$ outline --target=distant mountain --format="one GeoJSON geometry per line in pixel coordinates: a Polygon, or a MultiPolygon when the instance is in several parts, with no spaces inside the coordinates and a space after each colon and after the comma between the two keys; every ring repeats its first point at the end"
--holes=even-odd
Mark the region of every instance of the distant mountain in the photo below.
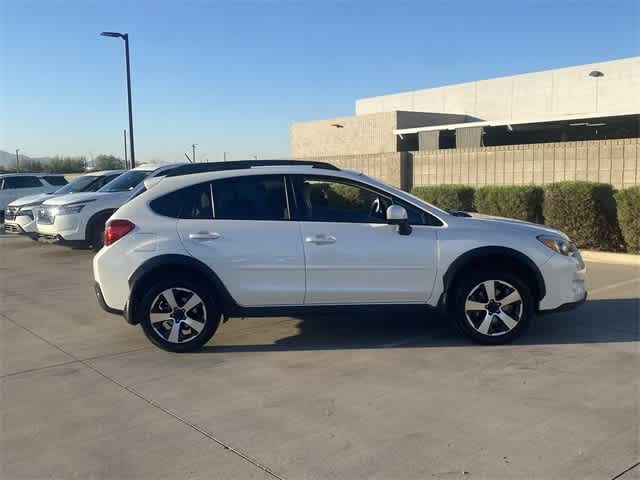
{"type": "MultiPolygon", "coordinates": [[[[5,166],[15,161],[15,153],[5,152],[7,151],[0,150],[0,166],[5,166]]],[[[27,160],[34,160],[42,162],[47,162],[49,159],[49,157],[31,157],[21,154],[19,154],[20,161],[27,160]]]]}

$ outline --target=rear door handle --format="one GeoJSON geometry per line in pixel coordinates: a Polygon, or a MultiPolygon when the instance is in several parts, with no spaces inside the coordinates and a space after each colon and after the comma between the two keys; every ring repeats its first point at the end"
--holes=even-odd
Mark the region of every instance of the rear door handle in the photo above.
{"type": "Polygon", "coordinates": [[[214,240],[220,238],[220,234],[213,232],[199,231],[201,232],[194,233],[190,233],[189,235],[189,239],[203,241],[210,240],[214,240]]]}
{"type": "Polygon", "coordinates": [[[328,244],[332,244],[336,242],[336,237],[332,235],[317,235],[313,236],[310,236],[305,238],[305,242],[307,243],[311,243],[319,245],[328,244]]]}

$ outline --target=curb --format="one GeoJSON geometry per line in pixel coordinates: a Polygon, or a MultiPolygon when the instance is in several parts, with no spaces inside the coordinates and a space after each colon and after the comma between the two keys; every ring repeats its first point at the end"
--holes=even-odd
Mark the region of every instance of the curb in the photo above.
{"type": "Polygon", "coordinates": [[[583,259],[588,262],[616,264],[627,265],[640,267],[640,255],[594,251],[584,250],[580,252],[583,259]]]}

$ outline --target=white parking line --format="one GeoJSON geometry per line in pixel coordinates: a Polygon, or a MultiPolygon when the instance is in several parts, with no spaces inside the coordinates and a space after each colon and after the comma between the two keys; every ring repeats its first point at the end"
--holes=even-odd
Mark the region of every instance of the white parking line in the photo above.
{"type": "Polygon", "coordinates": [[[587,291],[590,295],[604,292],[635,283],[640,281],[640,277],[616,283],[606,286],[591,290],[587,291]]]}

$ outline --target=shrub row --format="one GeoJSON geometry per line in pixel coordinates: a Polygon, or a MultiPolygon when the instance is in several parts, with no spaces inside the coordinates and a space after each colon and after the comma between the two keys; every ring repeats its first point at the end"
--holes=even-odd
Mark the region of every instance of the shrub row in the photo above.
{"type": "Polygon", "coordinates": [[[534,186],[486,186],[476,190],[475,195],[474,204],[477,211],[485,214],[503,217],[519,219],[539,223],[543,223],[542,207],[544,195],[542,188],[534,186]]]}
{"type": "Polygon", "coordinates": [[[447,210],[475,211],[480,213],[546,224],[564,232],[582,248],[617,251],[624,250],[640,253],[640,187],[633,187],[615,193],[612,185],[589,182],[562,182],[541,187],[531,186],[487,186],[476,189],[462,185],[446,185],[415,188],[412,193],[430,203],[447,210]]]}
{"type": "Polygon", "coordinates": [[[462,185],[437,185],[439,186],[416,187],[411,193],[440,208],[447,210],[473,211],[474,191],[473,187],[462,185]]]}
{"type": "Polygon", "coordinates": [[[640,253],[640,185],[622,190],[616,193],[615,198],[617,202],[617,216],[622,235],[627,248],[631,252],[640,253]]]}

